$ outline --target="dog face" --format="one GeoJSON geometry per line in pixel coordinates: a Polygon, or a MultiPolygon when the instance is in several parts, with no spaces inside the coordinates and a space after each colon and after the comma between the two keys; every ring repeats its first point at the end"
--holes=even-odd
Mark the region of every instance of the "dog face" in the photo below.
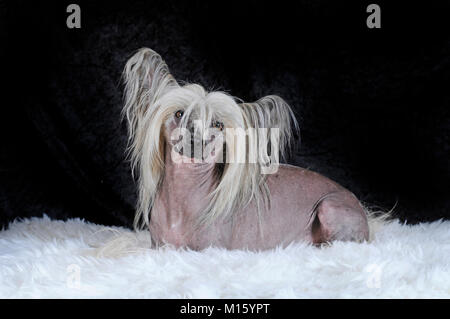
{"type": "MultiPolygon", "coordinates": [[[[244,123],[240,109],[233,98],[221,92],[207,93],[200,85],[188,85],[168,90],[155,104],[164,111],[162,130],[165,145],[170,148],[173,160],[189,163],[214,163],[219,162],[223,163],[226,159],[227,140],[226,133],[232,134],[234,128],[243,127],[244,123]]],[[[228,145],[233,145],[232,140],[228,140],[228,145]]]]}
{"type": "Polygon", "coordinates": [[[192,162],[215,161],[219,153],[223,151],[223,138],[224,124],[218,120],[212,119],[210,123],[203,124],[199,110],[188,113],[185,108],[181,108],[172,115],[168,117],[164,125],[164,136],[166,144],[172,151],[179,155],[184,162],[192,162]]]}

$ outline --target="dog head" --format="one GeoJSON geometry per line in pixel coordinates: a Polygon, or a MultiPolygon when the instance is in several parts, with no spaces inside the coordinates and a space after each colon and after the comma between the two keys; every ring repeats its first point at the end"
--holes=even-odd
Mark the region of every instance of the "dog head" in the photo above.
{"type": "Polygon", "coordinates": [[[150,212],[162,182],[164,163],[169,160],[181,162],[187,165],[210,163],[218,170],[216,188],[211,192],[210,205],[200,214],[202,221],[209,223],[221,216],[228,216],[237,209],[248,204],[253,199],[267,201],[268,195],[264,182],[264,175],[273,171],[273,166],[277,167],[279,155],[284,156],[294,131],[299,128],[290,108],[280,97],[272,95],[265,97],[253,103],[243,103],[224,92],[208,92],[202,86],[195,84],[180,85],[170,73],[166,64],[158,54],[150,49],[144,48],[137,51],[127,62],[124,70],[125,90],[125,105],[123,111],[128,123],[129,135],[129,149],[133,172],[137,172],[139,185],[139,197],[135,224],[148,225],[150,212]]]}

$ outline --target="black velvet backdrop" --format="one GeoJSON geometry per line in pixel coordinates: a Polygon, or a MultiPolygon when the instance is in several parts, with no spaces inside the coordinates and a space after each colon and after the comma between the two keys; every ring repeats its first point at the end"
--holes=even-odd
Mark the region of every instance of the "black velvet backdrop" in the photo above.
{"type": "Polygon", "coordinates": [[[52,2],[0,2],[1,54],[3,84],[1,98],[0,221],[3,226],[16,217],[40,216],[44,213],[55,218],[80,217],[101,224],[132,225],[135,188],[124,154],[127,128],[120,121],[123,87],[120,80],[121,70],[131,53],[141,47],[150,47],[161,54],[177,79],[199,83],[208,88],[223,89],[249,102],[267,94],[279,94],[294,108],[302,129],[302,143],[289,162],[313,169],[335,180],[352,191],[364,202],[390,209],[398,200],[395,215],[409,222],[426,221],[449,217],[449,59],[450,47],[448,2],[388,3],[374,0],[370,2],[326,1],[265,2],[259,1],[179,1],[124,1],[120,3],[73,0],[52,2]],[[370,31],[366,26],[366,6],[373,1],[381,6],[382,29],[370,31]],[[81,5],[81,29],[68,29],[66,7],[71,1],[81,5]]]}

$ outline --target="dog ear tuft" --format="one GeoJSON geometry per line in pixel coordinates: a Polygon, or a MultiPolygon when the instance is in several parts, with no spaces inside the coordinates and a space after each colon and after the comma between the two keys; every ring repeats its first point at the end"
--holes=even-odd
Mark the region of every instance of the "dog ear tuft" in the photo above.
{"type": "Polygon", "coordinates": [[[148,108],[153,106],[156,100],[164,94],[170,89],[178,87],[178,83],[170,73],[167,65],[158,53],[148,48],[141,48],[128,60],[124,69],[123,74],[125,85],[125,105],[123,109],[123,116],[127,119],[129,126],[129,136],[132,137],[135,129],[139,126],[139,120],[142,119],[144,114],[148,108]]]}
{"type": "MultiPolygon", "coordinates": [[[[162,167],[160,156],[163,148],[161,141],[153,141],[156,147],[148,140],[148,130],[156,128],[148,124],[148,120],[152,118],[148,112],[152,112],[158,103],[158,99],[171,90],[179,87],[177,82],[170,73],[168,67],[159,54],[148,48],[141,48],[127,62],[123,72],[123,76],[125,84],[125,105],[122,114],[128,123],[128,154],[130,158],[133,177],[135,170],[139,173],[139,194],[134,225],[136,229],[149,224],[149,212],[151,208],[161,175],[162,167]]],[[[156,136],[153,131],[152,136],[156,136]]]]}
{"type": "MultiPolygon", "coordinates": [[[[270,129],[275,128],[279,128],[279,140],[278,144],[281,157],[285,159],[287,151],[292,144],[293,136],[300,136],[298,123],[289,105],[280,97],[276,95],[268,95],[252,103],[240,103],[246,124],[246,129],[251,128],[265,128],[270,129]]],[[[269,136],[257,136],[258,141],[252,141],[249,143],[258,143],[262,140],[270,142],[269,136]]],[[[269,131],[262,131],[257,134],[269,134],[269,131]]]]}

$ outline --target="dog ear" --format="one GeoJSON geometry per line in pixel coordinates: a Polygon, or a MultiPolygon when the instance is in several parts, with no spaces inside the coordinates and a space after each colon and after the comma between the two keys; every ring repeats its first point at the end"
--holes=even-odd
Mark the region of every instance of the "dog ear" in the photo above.
{"type": "MultiPolygon", "coordinates": [[[[164,148],[162,134],[158,140],[149,143],[148,129],[158,129],[148,125],[148,120],[152,114],[147,113],[153,111],[159,98],[172,89],[179,87],[177,82],[170,73],[168,67],[159,54],[148,48],[141,48],[127,62],[123,72],[123,76],[125,84],[125,105],[122,112],[123,117],[127,119],[128,125],[128,156],[130,157],[133,176],[136,169],[139,173],[139,194],[134,225],[136,229],[149,224],[149,214],[162,172],[162,166],[160,157],[164,148]],[[141,227],[138,225],[142,221],[141,227]]],[[[156,136],[153,131],[152,138],[156,136]]]]}
{"type": "Polygon", "coordinates": [[[141,48],[128,60],[124,69],[123,74],[125,85],[125,105],[123,109],[123,114],[127,119],[129,126],[129,136],[133,137],[135,128],[139,127],[139,120],[143,119],[144,115],[148,108],[153,106],[155,101],[170,89],[178,87],[178,83],[170,73],[167,65],[158,53],[148,48],[141,48]]]}
{"type": "MultiPolygon", "coordinates": [[[[278,147],[282,158],[286,158],[286,153],[290,146],[292,146],[292,141],[294,136],[300,136],[298,123],[290,107],[281,97],[274,95],[268,95],[252,103],[241,103],[240,105],[242,109],[244,118],[246,125],[245,129],[253,128],[258,129],[271,129],[275,128],[279,129],[278,147]]],[[[263,140],[266,144],[266,149],[270,150],[271,146],[270,130],[255,130],[257,131],[253,141],[248,141],[248,145],[260,145],[263,140]]]]}

